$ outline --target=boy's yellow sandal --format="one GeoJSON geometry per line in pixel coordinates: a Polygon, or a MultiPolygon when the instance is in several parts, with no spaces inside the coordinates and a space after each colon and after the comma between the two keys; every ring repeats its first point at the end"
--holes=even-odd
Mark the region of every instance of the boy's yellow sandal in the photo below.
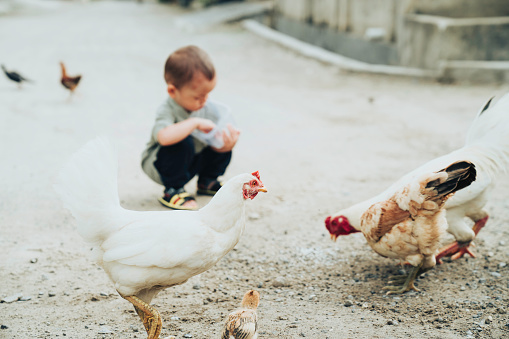
{"type": "Polygon", "coordinates": [[[194,207],[182,206],[187,202],[195,199],[187,192],[183,188],[177,189],[173,188],[169,188],[164,191],[164,196],[158,199],[161,204],[172,209],[179,210],[194,210],[198,207],[194,207]]]}

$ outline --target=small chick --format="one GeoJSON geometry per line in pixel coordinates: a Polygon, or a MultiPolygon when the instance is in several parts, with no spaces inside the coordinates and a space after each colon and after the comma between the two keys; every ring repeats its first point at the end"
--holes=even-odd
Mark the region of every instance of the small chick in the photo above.
{"type": "Polygon", "coordinates": [[[78,84],[81,79],[81,75],[74,76],[70,76],[67,74],[65,65],[61,62],[60,61],[61,71],[62,71],[61,84],[70,91],[71,95],[72,95],[78,84]]]}
{"type": "Polygon", "coordinates": [[[260,298],[259,292],[250,289],[244,296],[241,304],[241,308],[229,314],[222,334],[221,339],[255,339],[258,337],[257,330],[257,315],[256,310],[258,306],[260,298]]]}

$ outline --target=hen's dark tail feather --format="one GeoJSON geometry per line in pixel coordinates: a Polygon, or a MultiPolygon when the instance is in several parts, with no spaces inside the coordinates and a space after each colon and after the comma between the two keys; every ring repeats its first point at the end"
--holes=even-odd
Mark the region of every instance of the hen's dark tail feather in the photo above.
{"type": "Polygon", "coordinates": [[[483,108],[480,112],[479,115],[480,115],[486,111],[490,106],[491,103],[494,98],[495,97],[491,97],[488,102],[487,102],[483,108]]]}
{"type": "Polygon", "coordinates": [[[468,186],[475,181],[476,177],[476,169],[474,164],[468,161],[458,161],[443,169],[438,172],[446,172],[448,175],[447,179],[441,183],[439,179],[428,182],[425,188],[432,188],[436,191],[438,196],[443,196],[448,194],[453,193],[464,188],[468,186]]]}

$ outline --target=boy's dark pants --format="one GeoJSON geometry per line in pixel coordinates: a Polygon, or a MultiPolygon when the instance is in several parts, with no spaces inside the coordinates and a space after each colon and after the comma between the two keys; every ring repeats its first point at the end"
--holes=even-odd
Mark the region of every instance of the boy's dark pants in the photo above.
{"type": "Polygon", "coordinates": [[[204,148],[200,153],[196,154],[192,137],[188,136],[186,139],[176,144],[168,146],[161,146],[157,154],[157,158],[154,164],[158,172],[165,187],[178,189],[182,187],[192,179],[198,173],[199,182],[207,180],[213,180],[224,173],[231,160],[232,152],[219,153],[214,151],[209,147],[204,148]]]}

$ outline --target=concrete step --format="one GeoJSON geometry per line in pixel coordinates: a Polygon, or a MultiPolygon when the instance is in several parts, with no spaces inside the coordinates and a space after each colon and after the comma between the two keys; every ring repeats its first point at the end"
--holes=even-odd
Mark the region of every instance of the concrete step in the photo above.
{"type": "Polygon", "coordinates": [[[404,15],[401,31],[400,29],[398,36],[398,49],[401,66],[429,69],[436,69],[441,61],[454,60],[465,60],[505,61],[509,60],[509,50],[508,46],[509,36],[509,17],[455,18],[414,14],[404,15]]]}
{"type": "Polygon", "coordinates": [[[454,82],[456,81],[480,84],[485,83],[509,83],[509,61],[470,61],[450,60],[441,62],[440,66],[441,68],[441,80],[445,82],[454,82]]]}

